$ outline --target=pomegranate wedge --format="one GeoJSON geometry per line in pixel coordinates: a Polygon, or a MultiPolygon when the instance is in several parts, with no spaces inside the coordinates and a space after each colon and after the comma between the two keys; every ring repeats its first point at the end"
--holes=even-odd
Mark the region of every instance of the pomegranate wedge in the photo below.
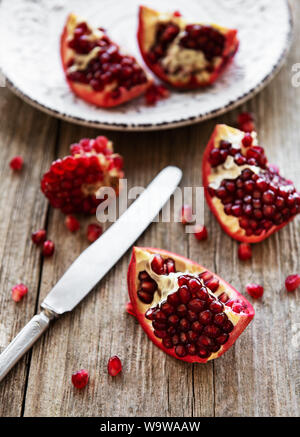
{"type": "Polygon", "coordinates": [[[177,13],[161,13],[141,5],[139,14],[138,42],[144,60],[153,73],[174,87],[191,89],[212,84],[219,76],[237,51],[238,47],[237,31],[218,26],[194,23],[188,23],[177,13]]]}
{"type": "Polygon", "coordinates": [[[168,354],[183,361],[204,363],[221,355],[230,348],[249,323],[254,318],[254,310],[250,303],[236,290],[222,279],[195,262],[173,253],[161,249],[134,247],[128,271],[128,286],[133,312],[149,337],[157,346],[168,354]]]}
{"type": "Polygon", "coordinates": [[[202,171],[206,197],[209,206],[224,230],[233,238],[243,242],[252,243],[260,242],[283,227],[300,212],[300,196],[294,186],[293,182],[282,177],[279,173],[277,167],[269,165],[263,148],[257,145],[257,137],[256,132],[246,133],[225,125],[217,125],[209,141],[204,154],[202,171]]]}
{"type": "Polygon", "coordinates": [[[85,101],[100,107],[111,107],[119,105],[140,95],[146,90],[151,83],[143,70],[138,64],[135,58],[121,53],[117,44],[111,41],[103,29],[92,29],[85,20],[79,19],[75,14],[70,14],[67,20],[61,39],[61,55],[63,66],[69,86],[74,93],[85,101]]]}

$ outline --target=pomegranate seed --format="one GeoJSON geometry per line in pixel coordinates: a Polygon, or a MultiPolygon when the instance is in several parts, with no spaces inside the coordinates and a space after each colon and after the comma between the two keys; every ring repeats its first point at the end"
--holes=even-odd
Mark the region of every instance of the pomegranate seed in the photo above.
{"type": "Polygon", "coordinates": [[[233,302],[232,309],[233,311],[237,313],[239,313],[243,311],[243,307],[241,303],[237,302],[235,302],[234,304],[233,302]]]}
{"type": "Polygon", "coordinates": [[[11,159],[10,164],[9,164],[12,170],[19,171],[22,169],[23,165],[23,158],[20,156],[16,156],[11,159]]]}
{"type": "Polygon", "coordinates": [[[85,387],[88,383],[89,378],[89,374],[87,370],[83,369],[80,369],[82,370],[75,372],[77,373],[72,374],[72,379],[71,377],[72,383],[76,388],[81,389],[85,387]]]}
{"type": "Polygon", "coordinates": [[[186,223],[191,223],[192,219],[192,209],[190,205],[185,205],[182,207],[181,214],[181,223],[184,225],[188,224],[186,223]]]}
{"type": "Polygon", "coordinates": [[[122,371],[122,364],[120,359],[118,356],[114,356],[110,358],[109,359],[107,368],[110,376],[115,376],[122,371]]]}
{"type": "Polygon", "coordinates": [[[71,215],[67,215],[65,219],[65,224],[68,229],[72,232],[76,232],[80,228],[80,224],[78,220],[73,216],[71,215]]]}
{"type": "Polygon", "coordinates": [[[101,226],[97,224],[89,224],[87,228],[87,232],[86,235],[88,240],[93,243],[95,241],[101,236],[103,231],[101,226]]]}
{"type": "Polygon", "coordinates": [[[43,243],[46,239],[46,231],[42,229],[32,233],[31,237],[34,244],[39,245],[43,243]]]}
{"type": "Polygon", "coordinates": [[[256,284],[248,284],[246,287],[246,291],[247,291],[249,295],[256,299],[259,298],[261,298],[264,292],[264,288],[260,285],[256,284]]]}
{"type": "Polygon", "coordinates": [[[242,140],[242,143],[244,147],[250,147],[252,143],[253,139],[251,134],[250,133],[246,133],[242,140]]]}
{"type": "Polygon", "coordinates": [[[156,255],[155,254],[151,263],[151,267],[154,272],[159,275],[163,274],[164,272],[164,261],[161,255],[157,254],[156,255]]]}
{"type": "Polygon", "coordinates": [[[205,226],[197,225],[195,228],[195,233],[194,231],[195,238],[199,241],[205,240],[209,237],[208,236],[207,230],[205,226]]]}
{"type": "Polygon", "coordinates": [[[287,277],[285,281],[285,285],[286,289],[288,292],[292,292],[296,290],[300,285],[300,275],[298,274],[292,274],[287,277]]]}
{"type": "Polygon", "coordinates": [[[28,292],[28,289],[24,284],[20,283],[12,288],[12,298],[15,302],[19,302],[28,292]]]}
{"type": "Polygon", "coordinates": [[[239,245],[238,252],[238,256],[240,260],[246,260],[251,259],[252,255],[252,250],[250,244],[246,243],[242,243],[239,245]]]}
{"type": "Polygon", "coordinates": [[[55,248],[55,247],[54,243],[50,240],[46,240],[43,244],[43,254],[45,257],[49,257],[53,255],[55,248]]]}
{"type": "Polygon", "coordinates": [[[186,356],[187,352],[185,347],[182,345],[177,345],[175,348],[175,352],[179,357],[183,357],[186,356]]]}

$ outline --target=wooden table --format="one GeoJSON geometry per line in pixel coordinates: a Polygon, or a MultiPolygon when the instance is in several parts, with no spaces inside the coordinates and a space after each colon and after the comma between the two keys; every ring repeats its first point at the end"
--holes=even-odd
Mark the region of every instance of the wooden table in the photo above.
{"type": "MultiPolygon", "coordinates": [[[[257,282],[266,286],[263,300],[254,303],[256,314],[254,321],[231,349],[219,359],[204,365],[193,365],[178,361],[164,354],[150,342],[134,318],[125,313],[124,305],[128,301],[126,275],[130,254],[130,250],[96,288],[75,310],[58,321],[12,371],[0,386],[0,416],[277,416],[299,416],[300,379],[299,374],[300,327],[299,320],[299,292],[287,294],[284,288],[284,279],[288,274],[300,272],[300,218],[263,243],[255,245],[251,262],[241,263],[237,257],[237,242],[226,236],[206,206],[205,219],[210,238],[207,242],[198,243],[193,236],[185,234],[180,224],[152,224],[136,244],[165,248],[187,256],[215,271],[244,293],[247,282],[257,282]],[[70,381],[72,372],[82,368],[90,369],[90,384],[82,391],[75,390],[70,381]],[[123,361],[123,374],[114,379],[108,376],[106,369],[108,358],[117,353],[123,361]]],[[[29,319],[37,312],[41,301],[71,263],[87,245],[84,233],[87,220],[83,220],[81,233],[73,235],[65,228],[63,215],[50,207],[39,189],[40,178],[52,161],[67,154],[70,143],[84,137],[95,137],[99,132],[60,121],[45,115],[24,103],[7,89],[2,87],[0,103],[0,167],[1,171],[0,222],[1,289],[0,300],[0,351],[4,348],[29,319]],[[43,260],[39,251],[31,242],[31,232],[46,227],[49,238],[55,240],[56,250],[53,258],[43,260]],[[11,298],[11,287],[21,281],[29,286],[29,295],[16,305],[11,298]],[[25,158],[26,164],[21,174],[13,174],[8,165],[10,158],[19,153],[25,158]]],[[[102,132],[114,141],[116,150],[125,157],[128,186],[146,185],[160,169],[169,164],[179,165],[184,171],[182,186],[201,186],[201,161],[204,147],[216,122],[234,123],[240,109],[222,117],[190,127],[153,133],[130,133],[102,132]]],[[[286,64],[271,85],[241,108],[255,113],[260,140],[267,150],[270,160],[279,164],[283,172],[291,177],[300,189],[300,89],[291,86],[291,66],[300,61],[299,33],[300,29],[300,3],[294,0],[296,29],[295,41],[286,64]]]]}

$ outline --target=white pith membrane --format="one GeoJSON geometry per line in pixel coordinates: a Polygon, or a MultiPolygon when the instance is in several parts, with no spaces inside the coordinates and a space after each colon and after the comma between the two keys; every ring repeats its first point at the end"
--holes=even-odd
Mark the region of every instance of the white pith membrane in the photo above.
{"type": "MultiPolygon", "coordinates": [[[[174,40],[168,46],[166,54],[158,63],[168,71],[168,78],[173,82],[177,82],[188,83],[191,77],[191,72],[198,82],[208,82],[211,74],[204,69],[210,65],[215,68],[219,67],[222,62],[222,56],[216,56],[209,62],[202,51],[184,47],[178,44],[183,35],[187,23],[182,17],[178,17],[171,13],[161,13],[143,6],[143,20],[146,25],[144,29],[144,35],[143,46],[145,53],[149,52],[155,42],[157,27],[161,24],[171,23],[177,25],[180,29],[180,31],[174,40]],[[198,70],[197,74],[193,73],[198,70]]],[[[214,24],[208,24],[225,36],[229,29],[214,24]]],[[[204,24],[196,22],[192,24],[204,24]]]]}
{"type": "MultiPolygon", "coordinates": [[[[211,165],[209,173],[207,177],[208,186],[216,190],[221,187],[222,181],[235,180],[240,176],[245,169],[248,169],[262,178],[270,172],[267,166],[266,170],[258,165],[248,165],[250,164],[239,165],[234,162],[234,157],[229,155],[226,159],[225,162],[214,167],[211,165]]],[[[228,141],[233,149],[240,149],[240,153],[245,157],[248,150],[253,146],[257,146],[257,135],[254,131],[250,134],[252,138],[252,143],[250,147],[245,147],[242,142],[246,132],[244,132],[226,125],[218,125],[215,136],[213,140],[213,147],[211,148],[220,149],[220,141],[228,141]]],[[[210,195],[210,199],[216,210],[219,221],[238,238],[247,236],[246,230],[240,226],[240,218],[230,214],[226,214],[225,210],[225,206],[219,197],[210,195]]],[[[273,222],[271,227],[268,230],[264,229],[259,233],[259,237],[263,237],[268,232],[272,232],[278,226],[273,222]]],[[[295,189],[294,184],[290,181],[286,180],[285,189],[295,189]]]]}
{"type": "MultiPolygon", "coordinates": [[[[144,303],[137,297],[138,306],[144,315],[149,308],[161,307],[162,304],[167,301],[167,297],[171,294],[177,292],[180,287],[177,281],[179,276],[186,274],[197,278],[201,283],[216,300],[222,293],[226,293],[230,300],[239,299],[235,292],[220,281],[218,289],[214,292],[211,291],[198,276],[200,274],[207,271],[206,269],[199,269],[199,267],[193,264],[189,265],[190,269],[187,271],[185,263],[173,257],[175,263],[176,273],[170,273],[167,275],[159,275],[154,272],[151,267],[151,263],[155,255],[145,250],[135,248],[136,262],[136,290],[138,290],[140,282],[138,275],[141,271],[146,271],[152,279],[156,281],[158,287],[153,296],[153,301],[149,304],[144,303]]],[[[223,311],[235,327],[241,318],[248,316],[248,312],[241,311],[240,313],[235,313],[232,308],[223,303],[223,311]]],[[[210,353],[212,354],[206,360],[210,360],[218,357],[222,351],[223,347],[226,347],[227,342],[230,341],[230,337],[234,331],[234,329],[229,335],[228,339],[224,345],[221,345],[219,351],[210,353]]],[[[153,332],[152,321],[145,317],[144,320],[150,327],[153,332]]],[[[169,257],[160,254],[164,260],[169,257]]],[[[157,338],[157,340],[162,342],[162,339],[157,338]]],[[[174,345],[172,349],[176,348],[174,345]]]]}

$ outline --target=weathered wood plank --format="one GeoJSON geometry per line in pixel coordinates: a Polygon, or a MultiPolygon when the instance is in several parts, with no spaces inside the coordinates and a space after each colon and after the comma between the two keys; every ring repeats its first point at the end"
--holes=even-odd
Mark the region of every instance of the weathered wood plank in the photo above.
{"type": "MultiPolygon", "coordinates": [[[[30,318],[34,315],[38,291],[41,259],[39,250],[31,244],[31,233],[38,228],[45,225],[47,203],[40,192],[39,185],[41,174],[53,158],[57,121],[48,117],[29,107],[5,88],[0,88],[0,110],[1,114],[0,123],[0,181],[1,186],[0,209],[0,239],[1,243],[0,252],[1,267],[0,272],[0,311],[1,315],[0,328],[0,350],[2,351],[30,318]],[[29,287],[29,295],[17,304],[12,301],[10,291],[12,286],[21,281],[29,287]],[[23,155],[25,161],[25,165],[21,173],[13,173],[9,166],[10,159],[17,154],[23,155]]],[[[0,386],[0,416],[17,416],[21,414],[22,404],[24,394],[29,356],[26,355],[0,386]]]]}

